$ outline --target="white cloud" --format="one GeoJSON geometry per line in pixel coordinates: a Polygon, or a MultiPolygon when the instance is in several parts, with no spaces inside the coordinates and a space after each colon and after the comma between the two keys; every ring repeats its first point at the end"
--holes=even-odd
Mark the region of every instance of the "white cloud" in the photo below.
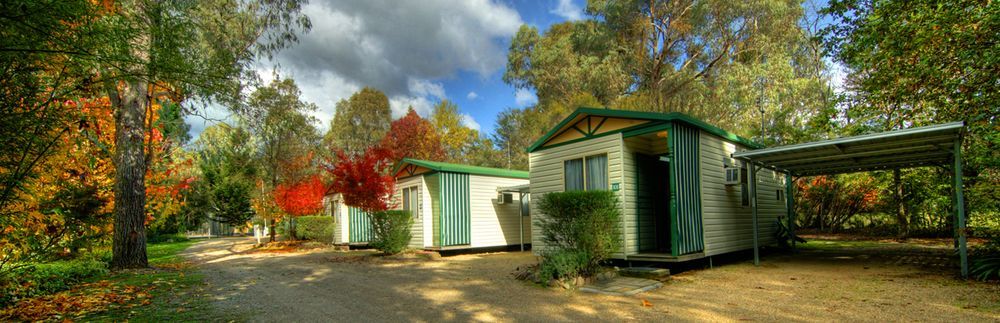
{"type": "Polygon", "coordinates": [[[478,98],[478,94],[475,92],[469,92],[466,97],[467,97],[468,100],[474,100],[478,98]]]}
{"type": "Polygon", "coordinates": [[[532,91],[525,89],[517,89],[515,92],[515,104],[520,107],[528,106],[534,104],[538,102],[537,96],[532,91]]]}
{"type": "Polygon", "coordinates": [[[440,100],[446,99],[446,96],[444,88],[442,84],[433,82],[426,80],[421,80],[410,78],[408,81],[408,87],[411,94],[426,97],[428,96],[435,97],[440,100]]]}
{"type": "Polygon", "coordinates": [[[582,9],[570,0],[559,0],[557,7],[549,11],[551,13],[571,21],[584,19],[584,13],[582,9]]]}
{"type": "Polygon", "coordinates": [[[467,114],[462,114],[461,117],[462,115],[461,123],[465,126],[477,131],[480,131],[481,127],[479,123],[475,121],[475,120],[471,115],[467,114]]]}
{"type": "Polygon", "coordinates": [[[383,91],[389,98],[394,117],[402,116],[410,105],[423,116],[429,116],[435,103],[446,98],[446,92],[440,80],[453,77],[460,71],[474,72],[485,78],[502,69],[506,63],[506,50],[510,39],[523,22],[519,14],[508,4],[499,0],[445,0],[411,1],[377,0],[356,1],[314,0],[304,7],[303,12],[312,20],[312,30],[300,36],[297,44],[280,52],[274,61],[260,64],[260,75],[269,81],[272,67],[277,66],[283,77],[294,78],[302,91],[302,99],[316,104],[320,109],[313,115],[318,118],[320,131],[326,131],[335,112],[335,103],[366,86],[383,91]]]}

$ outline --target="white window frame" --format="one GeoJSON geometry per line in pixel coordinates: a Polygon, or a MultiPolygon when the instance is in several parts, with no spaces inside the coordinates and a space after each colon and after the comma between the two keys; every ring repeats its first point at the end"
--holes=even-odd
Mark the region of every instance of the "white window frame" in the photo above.
{"type": "Polygon", "coordinates": [[[589,180],[587,177],[587,159],[592,157],[605,156],[606,164],[605,174],[607,179],[607,186],[602,190],[610,190],[611,181],[610,170],[611,167],[610,162],[610,155],[606,152],[603,153],[593,154],[579,157],[561,159],[562,175],[561,183],[562,182],[564,192],[568,191],[566,187],[566,161],[577,160],[582,160],[583,178],[583,189],[580,191],[588,191],[587,186],[589,180]]]}

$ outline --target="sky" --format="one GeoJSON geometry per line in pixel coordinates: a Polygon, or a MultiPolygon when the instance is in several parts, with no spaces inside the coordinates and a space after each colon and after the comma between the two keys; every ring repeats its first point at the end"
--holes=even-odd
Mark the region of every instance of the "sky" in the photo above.
{"type": "MultiPolygon", "coordinates": [[[[492,133],[498,113],[509,107],[519,108],[535,104],[538,100],[532,90],[517,90],[502,81],[510,40],[522,24],[531,25],[543,31],[553,24],[584,18],[585,0],[436,0],[414,1],[378,0],[355,1],[313,0],[302,10],[312,21],[312,29],[301,35],[298,43],[280,52],[275,60],[257,63],[258,74],[268,83],[276,74],[283,78],[293,78],[302,90],[302,99],[319,106],[314,115],[318,120],[317,127],[324,133],[328,130],[337,102],[367,86],[383,91],[389,98],[394,118],[402,117],[408,107],[413,107],[421,116],[428,116],[435,104],[446,99],[457,104],[466,125],[487,134],[492,133]]],[[[210,108],[200,115],[187,117],[193,138],[207,126],[219,120],[231,120],[223,108],[210,108]]]]}

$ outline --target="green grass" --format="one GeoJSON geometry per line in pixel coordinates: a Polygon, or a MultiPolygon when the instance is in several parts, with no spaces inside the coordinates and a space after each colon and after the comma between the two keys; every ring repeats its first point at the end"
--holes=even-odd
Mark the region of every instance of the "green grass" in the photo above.
{"type": "Polygon", "coordinates": [[[875,241],[857,240],[828,240],[812,239],[805,243],[799,243],[795,246],[800,249],[811,250],[831,250],[854,249],[880,249],[893,246],[895,244],[875,241]]]}
{"type": "Polygon", "coordinates": [[[220,312],[212,308],[209,293],[201,275],[188,266],[180,253],[192,245],[194,241],[148,244],[147,251],[150,265],[158,269],[119,272],[103,278],[111,281],[115,284],[122,285],[153,287],[149,292],[151,296],[151,304],[133,307],[124,306],[110,308],[108,311],[86,315],[80,318],[81,321],[112,321],[159,322],[163,321],[176,322],[232,320],[235,313],[220,312]]]}

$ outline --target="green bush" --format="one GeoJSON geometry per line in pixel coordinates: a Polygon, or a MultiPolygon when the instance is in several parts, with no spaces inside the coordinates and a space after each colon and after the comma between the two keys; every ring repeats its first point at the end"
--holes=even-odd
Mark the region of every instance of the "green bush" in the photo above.
{"type": "Polygon", "coordinates": [[[987,237],[990,239],[985,244],[973,250],[971,254],[972,262],[970,270],[971,275],[977,279],[984,280],[996,279],[1000,278],[1000,235],[987,237]]]}
{"type": "MultiPolygon", "coordinates": [[[[539,201],[539,211],[546,216],[539,218],[537,222],[541,228],[542,238],[547,247],[554,248],[553,255],[566,252],[585,255],[585,258],[558,256],[560,260],[571,259],[581,259],[582,264],[579,273],[586,275],[594,273],[601,263],[621,247],[621,212],[617,196],[612,191],[573,191],[571,192],[558,192],[545,194],[539,201]]],[[[543,268],[546,261],[543,257],[543,268]]]]}
{"type": "Polygon", "coordinates": [[[539,277],[541,277],[543,282],[553,279],[558,279],[574,277],[581,275],[587,269],[586,267],[590,260],[590,256],[585,252],[570,250],[556,250],[558,251],[548,252],[543,256],[543,260],[540,266],[539,277]]]}
{"type": "Polygon", "coordinates": [[[302,216],[297,218],[296,222],[298,238],[323,242],[331,242],[333,238],[334,224],[334,219],[330,216],[302,216]]]}
{"type": "Polygon", "coordinates": [[[34,264],[18,268],[0,277],[0,308],[9,306],[21,299],[36,296],[54,293],[67,289],[87,279],[108,273],[107,264],[96,257],[89,257],[73,260],[34,264]]]}
{"type": "Polygon", "coordinates": [[[411,236],[410,229],[413,223],[413,219],[410,211],[396,210],[372,212],[370,216],[374,236],[370,245],[386,254],[397,254],[403,251],[409,243],[411,236]]]}

